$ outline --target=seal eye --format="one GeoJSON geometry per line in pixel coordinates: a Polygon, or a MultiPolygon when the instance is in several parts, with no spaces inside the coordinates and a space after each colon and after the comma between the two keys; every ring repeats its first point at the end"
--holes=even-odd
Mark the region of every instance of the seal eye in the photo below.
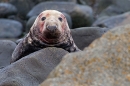
{"type": "Polygon", "coordinates": [[[42,17],[41,21],[42,20],[43,22],[46,18],[47,17],[42,17]]]}
{"type": "Polygon", "coordinates": [[[62,22],[62,18],[61,17],[57,18],[62,22]]]}

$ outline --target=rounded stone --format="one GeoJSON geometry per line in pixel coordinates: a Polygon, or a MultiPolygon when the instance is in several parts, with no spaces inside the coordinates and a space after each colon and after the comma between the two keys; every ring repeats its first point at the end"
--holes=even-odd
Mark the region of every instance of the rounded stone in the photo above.
{"type": "Polygon", "coordinates": [[[17,13],[17,8],[11,4],[7,3],[0,3],[0,18],[10,16],[8,15],[13,15],[17,13]]]}
{"type": "Polygon", "coordinates": [[[22,33],[23,26],[22,25],[20,22],[14,20],[4,19],[0,19],[0,38],[15,38],[19,37],[22,33]]]}

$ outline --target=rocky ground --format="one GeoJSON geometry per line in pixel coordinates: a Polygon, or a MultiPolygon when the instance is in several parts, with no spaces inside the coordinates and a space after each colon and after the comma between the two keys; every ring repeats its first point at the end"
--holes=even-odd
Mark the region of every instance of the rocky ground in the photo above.
{"type": "Polygon", "coordinates": [[[0,86],[60,86],[130,86],[130,38],[129,40],[130,34],[130,0],[0,0],[0,86]],[[53,47],[47,48],[33,53],[27,56],[12,64],[10,64],[11,55],[16,46],[15,41],[20,38],[24,37],[24,36],[29,30],[38,14],[47,9],[52,9],[60,11],[65,15],[69,24],[70,30],[71,28],[72,35],[76,44],[82,51],[75,53],[68,54],[68,52],[62,49],[53,47]]]}

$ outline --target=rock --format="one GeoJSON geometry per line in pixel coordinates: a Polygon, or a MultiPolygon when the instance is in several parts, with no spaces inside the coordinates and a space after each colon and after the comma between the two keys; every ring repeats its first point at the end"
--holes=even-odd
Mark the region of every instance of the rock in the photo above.
{"type": "Polygon", "coordinates": [[[16,46],[17,45],[13,42],[8,40],[0,40],[0,69],[5,67],[10,64],[10,60],[11,60],[12,53],[14,50],[16,46]]]}
{"type": "Polygon", "coordinates": [[[99,14],[99,18],[100,17],[104,15],[106,16],[107,15],[108,16],[112,16],[121,14],[129,11],[130,9],[130,1],[128,0],[123,1],[125,0],[111,0],[112,4],[110,5],[99,14]]]}
{"type": "Polygon", "coordinates": [[[6,67],[1,70],[0,71],[0,86],[37,86],[44,80],[45,80],[48,75],[59,63],[64,55],[68,53],[68,52],[62,49],[58,48],[50,47],[51,48],[47,48],[33,53],[25,57],[6,67]]]}
{"type": "Polygon", "coordinates": [[[95,41],[87,48],[84,51],[70,54],[66,55],[58,66],[52,71],[47,80],[46,80],[39,86],[129,86],[130,84],[130,38],[129,40],[130,34],[130,25],[128,25],[126,26],[118,27],[109,31],[106,33],[99,39],[95,41]]]}
{"type": "Polygon", "coordinates": [[[10,15],[12,16],[8,16],[7,19],[9,19],[17,21],[21,23],[23,27],[23,31],[27,30],[26,29],[26,26],[27,20],[23,20],[23,19],[16,15],[10,15]]]}
{"type": "Polygon", "coordinates": [[[124,25],[129,24],[130,20],[130,12],[125,13],[120,15],[109,17],[103,20],[102,18],[100,21],[100,19],[96,21],[95,22],[92,26],[96,26],[109,28],[108,29],[108,30],[113,28],[114,27],[120,26],[124,25]]]}
{"type": "Polygon", "coordinates": [[[72,28],[72,20],[70,15],[66,13],[63,13],[67,20],[69,27],[70,28],[72,28]]]}
{"type": "Polygon", "coordinates": [[[35,4],[32,0],[10,0],[9,3],[13,4],[15,7],[16,5],[16,7],[18,10],[18,15],[22,18],[26,16],[26,15],[32,8],[35,4]]]}
{"type": "MultiPolygon", "coordinates": [[[[112,4],[112,0],[95,0],[95,2],[94,7],[93,7],[96,14],[100,14],[99,13],[110,5],[112,4]]],[[[90,1],[91,0],[89,0],[89,1],[90,1]]]]}
{"type": "Polygon", "coordinates": [[[17,21],[13,20],[5,19],[0,19],[0,38],[14,38],[19,37],[22,33],[22,28],[23,30],[22,24],[17,21]]]}
{"type": "MultiPolygon", "coordinates": [[[[100,17],[96,20],[95,21],[92,25],[92,26],[96,26],[96,24],[97,24],[102,21],[107,20],[105,19],[109,18],[109,16],[104,16],[100,17]]],[[[105,26],[99,25],[97,26],[101,27],[103,27],[105,26]]]]}
{"type": "Polygon", "coordinates": [[[83,27],[79,28],[73,29],[71,31],[73,39],[74,39],[74,41],[78,47],[79,48],[82,50],[86,47],[90,45],[94,40],[102,36],[102,34],[106,32],[105,29],[106,28],[92,27],[83,27]]]}
{"type": "Polygon", "coordinates": [[[15,42],[17,42],[15,41],[19,39],[17,38],[0,38],[0,40],[7,40],[12,41],[16,44],[15,42]]]}
{"type": "Polygon", "coordinates": [[[114,5],[118,7],[118,9],[122,9],[125,13],[126,12],[130,10],[130,0],[112,0],[113,4],[114,5]]]}
{"type": "Polygon", "coordinates": [[[37,16],[33,16],[27,21],[26,28],[26,32],[30,32],[29,31],[33,24],[37,16]]]}
{"type": "Polygon", "coordinates": [[[78,1],[76,0],[35,0],[34,2],[37,4],[42,2],[51,1],[61,1],[59,2],[63,1],[76,3],[78,1]]]}
{"type": "Polygon", "coordinates": [[[10,1],[8,0],[0,0],[0,2],[6,2],[6,3],[10,1]]]}
{"type": "Polygon", "coordinates": [[[72,27],[74,28],[77,27],[90,26],[92,24],[93,20],[93,13],[92,8],[86,5],[80,5],[70,2],[43,2],[39,4],[34,7],[33,8],[27,15],[28,18],[29,16],[29,18],[33,16],[35,16],[42,12],[42,11],[50,9],[54,10],[58,10],[58,11],[67,13],[71,16],[73,25],[72,27]]]}
{"type": "Polygon", "coordinates": [[[112,4],[112,0],[76,0],[79,2],[77,3],[84,4],[88,5],[92,7],[96,15],[97,14],[98,14],[107,7],[112,4]]]}
{"type": "Polygon", "coordinates": [[[17,13],[17,11],[16,7],[8,3],[0,3],[0,18],[10,16],[8,15],[13,15],[17,13]]]}
{"type": "Polygon", "coordinates": [[[98,18],[105,16],[111,17],[112,16],[118,15],[123,13],[125,12],[121,9],[118,9],[120,8],[114,5],[111,5],[109,6],[101,12],[98,16],[98,18]]]}
{"type": "MultiPolygon", "coordinates": [[[[76,3],[78,1],[76,0],[29,0],[35,3],[36,4],[43,2],[50,1],[61,1],[72,2],[76,3]]],[[[9,2],[11,0],[1,0],[0,2],[9,2]]]]}
{"type": "Polygon", "coordinates": [[[84,5],[78,5],[74,8],[75,10],[75,12],[71,12],[70,15],[72,18],[73,28],[82,27],[91,26],[92,22],[93,24],[94,19],[93,12],[91,8],[87,7],[87,4],[86,6],[84,5]]]}

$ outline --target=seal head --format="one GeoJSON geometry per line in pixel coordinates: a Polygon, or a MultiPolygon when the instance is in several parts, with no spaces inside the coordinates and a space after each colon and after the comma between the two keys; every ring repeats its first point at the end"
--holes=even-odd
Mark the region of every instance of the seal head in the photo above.
{"type": "Polygon", "coordinates": [[[68,23],[66,23],[67,21],[65,17],[62,13],[55,10],[47,10],[45,11],[40,14],[39,15],[34,23],[34,25],[32,27],[33,31],[32,29],[33,32],[35,29],[35,34],[37,34],[36,37],[42,41],[48,44],[55,44],[60,43],[66,39],[65,36],[66,38],[66,33],[70,33],[70,29],[69,28],[68,23]]]}

